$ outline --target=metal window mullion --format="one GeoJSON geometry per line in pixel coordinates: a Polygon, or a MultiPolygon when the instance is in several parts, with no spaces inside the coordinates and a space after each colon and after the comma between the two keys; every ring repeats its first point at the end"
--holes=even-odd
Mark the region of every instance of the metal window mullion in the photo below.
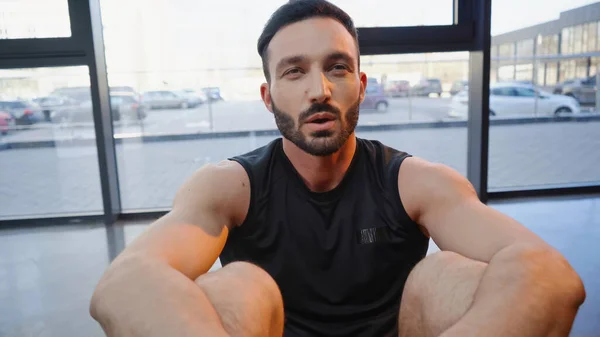
{"type": "Polygon", "coordinates": [[[77,19],[71,22],[73,29],[78,30],[78,35],[85,49],[90,76],[90,86],[93,109],[93,116],[98,159],[100,180],[103,204],[103,211],[106,224],[113,224],[117,219],[121,211],[121,205],[115,143],[113,135],[113,127],[110,106],[109,92],[102,32],[102,25],[99,0],[82,1],[74,0],[69,0],[70,11],[77,19]]]}
{"type": "Polygon", "coordinates": [[[473,16],[475,20],[475,49],[470,53],[469,64],[469,89],[467,144],[468,149],[467,158],[467,177],[474,187],[481,201],[487,203],[488,164],[489,142],[489,93],[490,71],[490,50],[491,38],[490,34],[491,8],[491,0],[474,1],[473,16]]]}

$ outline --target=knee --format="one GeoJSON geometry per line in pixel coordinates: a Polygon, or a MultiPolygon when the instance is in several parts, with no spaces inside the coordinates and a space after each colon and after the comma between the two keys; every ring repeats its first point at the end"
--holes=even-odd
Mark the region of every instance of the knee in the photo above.
{"type": "Polygon", "coordinates": [[[245,297],[249,297],[260,298],[261,301],[267,301],[269,305],[279,306],[283,306],[280,291],[274,279],[263,269],[251,263],[245,262],[232,262],[214,272],[203,275],[196,279],[196,284],[202,287],[209,287],[213,288],[218,285],[220,288],[227,287],[230,292],[243,293],[245,297]]]}
{"type": "Polygon", "coordinates": [[[449,295],[443,293],[450,291],[449,286],[460,284],[462,289],[467,288],[474,292],[477,287],[487,264],[478,261],[472,260],[456,253],[447,251],[442,251],[430,255],[421,260],[411,271],[406,281],[403,293],[402,301],[410,302],[413,305],[426,305],[423,300],[431,297],[433,295],[449,295]]]}
{"type": "Polygon", "coordinates": [[[460,319],[469,308],[486,266],[486,264],[481,262],[472,260],[452,252],[442,251],[428,256],[419,262],[410,273],[407,279],[402,296],[399,322],[401,329],[401,336],[436,336],[460,319]]]}
{"type": "Polygon", "coordinates": [[[453,252],[441,251],[427,256],[417,263],[414,268],[410,272],[405,285],[405,292],[410,291],[418,290],[419,287],[424,285],[424,283],[431,282],[434,278],[436,274],[440,274],[440,271],[448,266],[453,264],[461,258],[461,256],[453,252]]]}
{"type": "Polygon", "coordinates": [[[231,336],[281,336],[283,332],[284,313],[282,296],[276,283],[270,275],[258,266],[245,262],[233,262],[216,271],[202,275],[195,280],[196,284],[204,290],[219,315],[226,330],[231,336]]]}

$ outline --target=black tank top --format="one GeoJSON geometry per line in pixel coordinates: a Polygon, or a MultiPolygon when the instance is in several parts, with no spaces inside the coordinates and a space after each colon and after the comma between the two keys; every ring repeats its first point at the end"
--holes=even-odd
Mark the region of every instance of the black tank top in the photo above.
{"type": "Polygon", "coordinates": [[[350,166],[341,183],[331,191],[320,193],[310,191],[285,154],[280,137],[265,146],[243,155],[229,159],[239,162],[246,169],[251,185],[251,201],[247,217],[242,225],[231,231],[220,257],[223,265],[235,261],[248,261],[261,267],[273,277],[281,290],[285,311],[285,336],[335,336],[372,337],[397,336],[397,324],[400,300],[406,279],[413,266],[426,255],[428,240],[409,217],[401,203],[398,188],[398,174],[401,162],[410,155],[385,146],[376,141],[357,139],[357,148],[350,166]]]}

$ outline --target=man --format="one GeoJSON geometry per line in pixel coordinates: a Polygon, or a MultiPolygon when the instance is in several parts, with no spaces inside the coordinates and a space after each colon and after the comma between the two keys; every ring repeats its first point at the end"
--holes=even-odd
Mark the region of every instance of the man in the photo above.
{"type": "Polygon", "coordinates": [[[354,133],[368,78],[360,70],[356,31],[347,13],[322,0],[288,2],[273,14],[258,42],[267,82],[259,88],[266,107],[272,112],[283,137],[255,151],[198,170],[177,193],[172,211],[157,221],[113,262],[98,285],[91,302],[91,313],[110,336],[325,336],[567,336],[585,294],[581,280],[561,255],[516,221],[480,203],[469,182],[450,168],[419,159],[376,142],[357,138],[354,133]],[[429,236],[443,251],[425,257],[429,236]],[[220,254],[224,267],[216,272],[206,273],[220,254]]]}

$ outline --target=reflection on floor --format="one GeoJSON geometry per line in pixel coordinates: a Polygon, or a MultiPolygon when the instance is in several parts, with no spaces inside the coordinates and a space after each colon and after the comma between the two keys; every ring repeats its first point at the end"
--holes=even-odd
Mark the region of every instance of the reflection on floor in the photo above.
{"type": "MultiPolygon", "coordinates": [[[[0,337],[35,336],[45,337],[54,336],[104,336],[102,330],[89,316],[88,305],[92,290],[109,261],[124,244],[130,242],[143,231],[147,223],[129,223],[125,226],[120,225],[108,230],[101,224],[29,229],[13,229],[0,231],[0,337]]],[[[588,296],[578,315],[571,336],[582,337],[599,336],[600,327],[600,250],[597,241],[600,236],[600,197],[574,199],[552,199],[516,202],[494,203],[493,207],[516,218],[542,237],[564,254],[583,278],[588,296]]]]}

